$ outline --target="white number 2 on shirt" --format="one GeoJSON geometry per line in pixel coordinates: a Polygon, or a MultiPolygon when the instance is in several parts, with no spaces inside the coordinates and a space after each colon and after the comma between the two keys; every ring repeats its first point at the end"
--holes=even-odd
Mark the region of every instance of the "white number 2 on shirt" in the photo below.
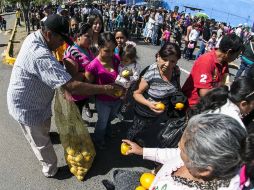
{"type": "Polygon", "coordinates": [[[206,82],[207,78],[207,75],[206,74],[202,74],[201,76],[200,83],[206,83],[207,81],[206,82]]]}

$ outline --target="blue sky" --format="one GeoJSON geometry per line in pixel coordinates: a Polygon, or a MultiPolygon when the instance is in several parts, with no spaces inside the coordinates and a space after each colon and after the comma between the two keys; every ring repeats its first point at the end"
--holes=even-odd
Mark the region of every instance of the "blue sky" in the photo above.
{"type": "MultiPolygon", "coordinates": [[[[177,5],[180,7],[180,11],[183,11],[182,6],[184,5],[189,6],[193,6],[195,7],[204,9],[204,12],[208,14],[211,18],[214,18],[219,21],[223,21],[231,23],[234,26],[239,24],[240,23],[247,23],[251,26],[254,20],[254,0],[163,0],[166,1],[170,6],[172,10],[175,5],[177,5]]],[[[189,12],[191,11],[186,11],[189,12]]]]}

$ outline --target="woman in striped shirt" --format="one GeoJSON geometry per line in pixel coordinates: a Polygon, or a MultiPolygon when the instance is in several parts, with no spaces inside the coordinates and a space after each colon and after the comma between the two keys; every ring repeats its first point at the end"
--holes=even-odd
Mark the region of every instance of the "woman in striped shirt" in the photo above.
{"type": "Polygon", "coordinates": [[[134,141],[139,141],[140,144],[144,143],[143,139],[136,139],[137,135],[145,129],[143,128],[153,125],[166,114],[169,107],[170,97],[171,95],[180,89],[180,71],[178,66],[176,65],[181,56],[180,48],[174,43],[168,43],[161,47],[156,57],[158,61],[150,66],[146,71],[141,79],[137,90],[135,90],[133,96],[136,102],[135,108],[134,119],[134,124],[129,130],[127,134],[127,139],[134,141]],[[161,109],[156,106],[159,102],[164,104],[166,107],[165,109],[161,109]]]}

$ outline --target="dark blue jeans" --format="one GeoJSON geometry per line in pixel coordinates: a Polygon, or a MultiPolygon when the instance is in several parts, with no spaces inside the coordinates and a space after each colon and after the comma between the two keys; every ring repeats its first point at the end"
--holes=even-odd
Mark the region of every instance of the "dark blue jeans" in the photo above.
{"type": "Polygon", "coordinates": [[[154,28],[152,39],[152,44],[154,45],[158,45],[158,39],[160,30],[160,26],[159,25],[155,25],[154,28]]]}
{"type": "Polygon", "coordinates": [[[96,99],[96,108],[98,115],[98,119],[95,128],[95,138],[96,142],[103,142],[106,134],[110,136],[111,134],[111,122],[114,118],[114,117],[118,112],[119,109],[121,105],[121,100],[111,101],[103,101],[96,99]]]}
{"type": "Polygon", "coordinates": [[[242,76],[246,76],[246,75],[249,71],[249,70],[252,66],[254,64],[248,64],[242,60],[241,63],[240,67],[236,74],[235,78],[237,78],[241,76],[244,71],[244,75],[242,76]]]}
{"type": "Polygon", "coordinates": [[[196,59],[198,59],[199,56],[205,53],[205,43],[202,41],[201,40],[200,47],[200,48],[196,55],[196,59]]]}

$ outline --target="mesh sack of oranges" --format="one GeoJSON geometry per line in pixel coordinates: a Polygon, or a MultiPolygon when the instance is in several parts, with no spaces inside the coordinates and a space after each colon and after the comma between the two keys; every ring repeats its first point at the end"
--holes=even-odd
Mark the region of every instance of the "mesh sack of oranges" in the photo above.
{"type": "Polygon", "coordinates": [[[66,100],[63,95],[64,93],[63,89],[59,89],[56,91],[54,108],[55,116],[55,121],[60,137],[61,143],[64,149],[65,159],[70,169],[70,172],[76,176],[78,180],[83,181],[84,177],[90,168],[92,164],[94,158],[96,154],[94,146],[89,133],[86,125],[83,121],[76,105],[71,101],[66,100]]]}

